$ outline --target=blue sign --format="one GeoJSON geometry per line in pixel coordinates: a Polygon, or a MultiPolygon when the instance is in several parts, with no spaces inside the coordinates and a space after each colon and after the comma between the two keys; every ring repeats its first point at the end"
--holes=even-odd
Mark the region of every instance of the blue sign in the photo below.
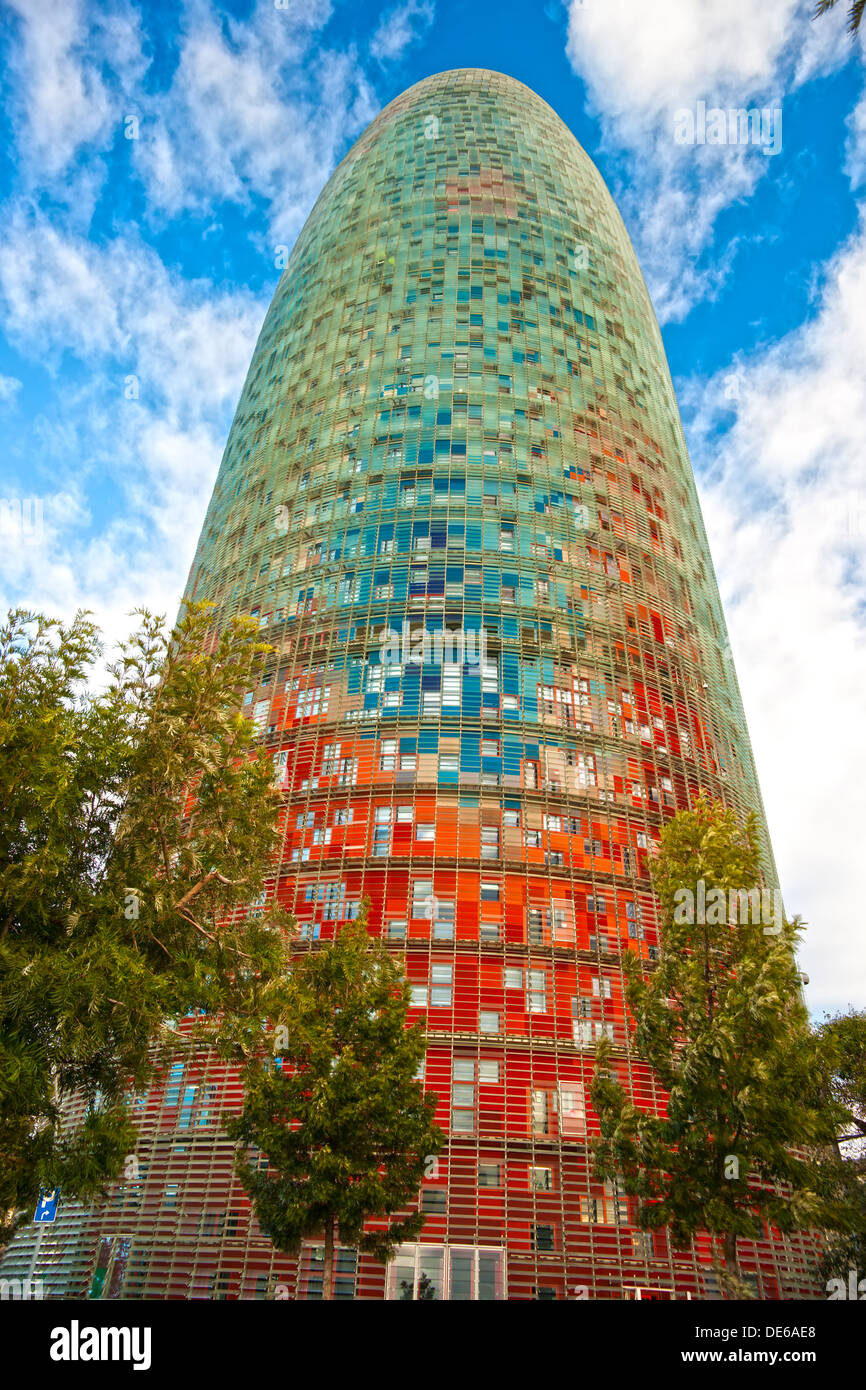
{"type": "Polygon", "coordinates": [[[54,1222],[59,1204],[59,1190],[55,1189],[40,1194],[33,1220],[36,1223],[54,1222]]]}

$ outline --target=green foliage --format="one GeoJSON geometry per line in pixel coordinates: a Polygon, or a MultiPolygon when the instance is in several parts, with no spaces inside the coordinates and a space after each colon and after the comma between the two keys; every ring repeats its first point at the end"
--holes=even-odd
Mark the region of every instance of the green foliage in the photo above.
{"type": "Polygon", "coordinates": [[[146,611],[100,692],[87,688],[101,653],[98,631],[84,613],[67,626],[19,610],[0,629],[0,1209],[7,1214],[0,1240],[7,1238],[45,1185],[84,1199],[101,1194],[136,1143],[125,1103],[131,1089],[144,1087],[167,1055],[185,1043],[165,1020],[204,1010],[195,1033],[230,1055],[246,1055],[257,1042],[272,980],[284,970],[287,951],[280,917],[249,919],[240,909],[259,893],[277,838],[278,803],[270,758],[254,749],[254,726],[237,714],[241,694],[268,651],[255,638],[255,623],[240,619],[218,635],[205,605],[191,607],[172,635],[146,611]],[[70,1126],[72,1095],[86,1116],[70,1126]]]}
{"type": "Polygon", "coordinates": [[[854,1270],[861,1280],[866,1270],[866,1168],[862,1160],[839,1162],[835,1169],[835,1182],[827,1193],[828,1201],[837,1202],[840,1216],[833,1228],[825,1230],[825,1244],[819,1264],[819,1276],[825,1282],[833,1278],[841,1278],[847,1284],[849,1271],[854,1270]]]}
{"type": "Polygon", "coordinates": [[[854,1138],[866,1138],[866,1010],[826,1017],[818,1031],[818,1036],[827,1051],[827,1061],[830,1071],[830,1083],[834,1097],[846,1110],[847,1134],[854,1138]]]}
{"type": "Polygon", "coordinates": [[[325,1234],[327,1252],[336,1233],[342,1242],[386,1259],[400,1242],[415,1237],[424,1225],[420,1211],[405,1212],[418,1193],[427,1156],[438,1153],[445,1139],[433,1122],[436,1099],[415,1077],[427,1050],[423,1023],[406,1026],[409,988],[399,967],[381,942],[367,935],[366,908],[360,920],[343,928],[335,939],[296,956],[279,1002],[273,1057],[257,1057],[246,1067],[244,1111],[227,1123],[228,1133],[244,1147],[237,1168],[263,1230],[280,1250],[296,1253],[303,1238],[325,1234]],[[259,1165],[258,1153],[268,1156],[267,1169],[259,1165]]]}
{"type": "Polygon", "coordinates": [[[857,1271],[859,1279],[866,1273],[866,1010],[827,1017],[817,1030],[815,1042],[821,1061],[820,1073],[825,1079],[823,1089],[845,1113],[838,1132],[836,1149],[828,1151],[823,1167],[828,1198],[839,1203],[840,1217],[828,1232],[820,1270],[823,1279],[840,1278],[847,1284],[849,1270],[857,1271]]]}
{"type": "Polygon", "coordinates": [[[599,1177],[620,1177],[628,1194],[639,1197],[639,1222],[646,1229],[669,1227],[675,1245],[686,1248],[697,1231],[711,1232],[723,1246],[729,1288],[742,1295],[736,1251],[738,1237],[762,1237],[767,1223],[783,1231],[821,1225],[832,1217],[815,1154],[831,1140],[841,1109],[815,1092],[814,1058],[794,955],[798,923],[781,922],[768,930],[754,911],[730,910],[730,890],[749,889],[761,883],[756,817],[750,816],[742,831],[732,812],[701,798],[693,810],[681,812],[664,828],[652,874],[660,917],[660,962],[647,976],[634,955],[626,959],[628,1003],[635,1020],[634,1048],[670,1096],[662,1117],[638,1109],[614,1076],[607,1040],[600,1042],[591,1097],[602,1126],[594,1155],[599,1177]],[[683,890],[689,890],[697,904],[701,879],[709,902],[712,888],[722,889],[729,907],[721,913],[683,911],[683,890]],[[690,920],[701,917],[723,916],[721,922],[690,920]]]}

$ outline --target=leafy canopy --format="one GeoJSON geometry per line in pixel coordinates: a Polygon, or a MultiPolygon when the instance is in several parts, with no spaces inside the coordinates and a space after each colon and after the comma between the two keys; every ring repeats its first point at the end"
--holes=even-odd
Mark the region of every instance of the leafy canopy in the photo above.
{"type": "Polygon", "coordinates": [[[594,1156],[600,1177],[620,1177],[627,1193],[639,1197],[639,1222],[647,1229],[669,1226],[675,1245],[687,1247],[696,1231],[706,1231],[721,1239],[731,1277],[737,1278],[736,1243],[739,1237],[760,1238],[767,1222],[784,1231],[821,1224],[832,1216],[823,1195],[816,1149],[830,1141],[840,1111],[817,1095],[809,1073],[814,1058],[794,955],[799,924],[780,920],[770,926],[739,897],[731,913],[731,892],[761,885],[757,821],[751,814],[741,830],[732,811],[701,797],[694,809],[678,813],[663,830],[652,875],[659,908],[661,961],[647,976],[634,956],[627,957],[627,1000],[635,1020],[634,1049],[651,1067],[668,1100],[664,1115],[638,1109],[615,1077],[607,1040],[599,1044],[592,1098],[602,1129],[594,1156]],[[722,913],[698,910],[700,880],[708,903],[712,889],[720,888],[728,905],[722,913]]]}
{"type": "Polygon", "coordinates": [[[417,1197],[427,1158],[439,1151],[445,1139],[433,1122],[436,1099],[416,1078],[427,1048],[423,1023],[406,1024],[410,990],[399,966],[382,943],[367,933],[366,909],[358,921],[344,927],[334,939],[296,956],[275,1013],[274,1056],[259,1056],[247,1064],[243,1113],[227,1122],[228,1133],[242,1144],[238,1174],[254,1205],[262,1229],[280,1250],[296,1253],[303,1238],[336,1231],[343,1242],[386,1259],[400,1241],[413,1238],[423,1228],[422,1214],[403,1210],[417,1197]],[[259,1154],[267,1155],[267,1167],[260,1165],[259,1154]]]}
{"type": "Polygon", "coordinates": [[[7,1213],[0,1240],[7,1239],[45,1186],[85,1199],[102,1193],[136,1143],[125,1101],[190,1034],[165,1022],[201,1010],[198,1028],[227,1053],[247,1053],[257,1040],[271,982],[282,973],[287,953],[279,915],[250,919],[242,908],[261,891],[278,839],[279,801],[268,756],[254,749],[254,726],[238,714],[242,688],[251,682],[268,649],[257,642],[254,622],[239,619],[218,635],[207,607],[193,606],[170,636],[161,621],[145,611],[100,692],[91,687],[102,651],[97,629],[85,613],[66,625],[21,610],[11,613],[0,631],[0,1210],[7,1213]]]}
{"type": "Polygon", "coordinates": [[[850,1270],[856,1271],[858,1281],[866,1269],[866,1011],[852,1012],[827,1017],[817,1029],[814,1039],[818,1064],[815,1069],[816,1083],[843,1111],[843,1118],[837,1131],[835,1148],[828,1150],[824,1165],[825,1190],[829,1201],[837,1203],[840,1217],[827,1231],[819,1271],[824,1279],[840,1278],[847,1289],[850,1270]]]}

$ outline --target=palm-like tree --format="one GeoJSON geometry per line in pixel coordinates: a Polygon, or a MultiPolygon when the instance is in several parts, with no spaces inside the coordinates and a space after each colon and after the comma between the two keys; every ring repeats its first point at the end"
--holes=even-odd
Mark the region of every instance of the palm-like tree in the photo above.
{"type": "MultiPolygon", "coordinates": [[[[853,39],[857,34],[866,11],[866,0],[852,0],[848,13],[847,30],[853,39]]],[[[813,18],[817,18],[835,7],[837,0],[818,0],[813,18]]]]}

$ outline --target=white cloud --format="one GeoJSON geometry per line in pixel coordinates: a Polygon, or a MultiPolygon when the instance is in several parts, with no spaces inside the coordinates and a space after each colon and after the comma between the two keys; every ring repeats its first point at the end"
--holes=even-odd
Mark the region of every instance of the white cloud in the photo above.
{"type": "Polygon", "coordinates": [[[352,49],[343,53],[326,51],[317,40],[332,11],[326,0],[314,0],[311,4],[282,9],[260,2],[246,22],[221,24],[216,16],[196,6],[179,41],[179,59],[169,87],[141,100],[140,139],[131,143],[135,167],[145,183],[151,206],[174,218],[185,211],[206,212],[221,199],[247,205],[254,196],[268,203],[271,226],[284,242],[295,235],[342,152],[346,139],[360,132],[375,112],[376,100],[352,49]]]}
{"type": "MultiPolygon", "coordinates": [[[[107,152],[122,139],[129,116],[138,119],[138,131],[127,143],[132,169],[145,183],[150,215],[172,218],[191,212],[205,215],[222,199],[247,207],[260,198],[270,208],[264,219],[281,243],[293,239],[350,138],[360,133],[379,106],[354,49],[329,51],[321,38],[332,12],[331,0],[258,1],[243,22],[200,0],[192,0],[181,10],[176,66],[168,81],[146,83],[151,39],[128,0],[110,0],[105,6],[78,0],[57,7],[30,0],[10,0],[15,13],[9,67],[9,102],[22,186],[47,189],[66,207],[70,224],[86,229],[105,183],[107,152]]],[[[433,7],[420,3],[416,15],[419,25],[433,7]]]]}
{"type": "Polygon", "coordinates": [[[814,24],[800,0],[778,0],[774,5],[756,6],[749,0],[617,0],[571,2],[566,49],[572,66],[586,84],[590,109],[600,117],[604,148],[627,152],[622,186],[614,191],[636,247],[660,321],[680,320],[699,299],[712,296],[726,276],[731,256],[701,265],[700,254],[711,244],[716,220],[723,209],[750,195],[773,161],[752,146],[677,144],[674,135],[675,112],[695,109],[698,101],[723,109],[782,107],[784,140],[784,96],[805,80],[841,64],[850,55],[843,24],[833,14],[814,24]]]}
{"type": "Polygon", "coordinates": [[[434,0],[405,0],[405,2],[385,12],[370,42],[370,54],[381,63],[398,60],[412,43],[420,39],[433,22],[436,14],[434,0]]]}
{"type": "Polygon", "coordinates": [[[123,118],[122,93],[137,85],[148,64],[142,53],[142,37],[136,12],[122,3],[96,8],[75,0],[59,5],[47,5],[38,0],[8,0],[17,18],[17,41],[13,44],[9,62],[12,123],[24,158],[23,167],[29,181],[49,183],[66,173],[84,145],[105,149],[123,118]]]}
{"type": "Polygon", "coordinates": [[[12,60],[12,71],[18,80],[19,90],[26,90],[26,106],[19,116],[24,143],[30,155],[50,177],[64,170],[80,145],[102,136],[110,118],[110,99],[98,70],[85,60],[81,52],[87,29],[80,4],[46,6],[37,0],[9,0],[21,23],[21,43],[12,60]]]}
{"type": "Polygon", "coordinates": [[[6,403],[13,402],[16,398],[22,386],[22,382],[18,378],[0,375],[0,402],[6,403]]]}
{"type": "Polygon", "coordinates": [[[691,433],[695,463],[706,468],[703,503],[787,908],[809,920],[803,963],[811,979],[809,1002],[816,1009],[862,1003],[866,995],[866,955],[856,914],[861,889],[862,827],[866,820],[866,739],[862,716],[866,673],[866,485],[862,464],[866,419],[866,233],[862,230],[829,266],[815,317],[761,356],[745,357],[700,390],[683,393],[683,402],[697,411],[691,433]],[[732,406],[736,412],[732,428],[719,439],[714,431],[732,406]]]}
{"type": "MultiPolygon", "coordinates": [[[[866,89],[864,89],[858,102],[849,116],[847,124],[848,130],[845,149],[845,171],[849,178],[853,189],[858,190],[866,183],[866,89]]],[[[866,35],[862,41],[866,46],[866,35]]]]}
{"type": "Polygon", "coordinates": [[[44,499],[43,539],[2,548],[0,568],[10,602],[19,599],[66,615],[80,605],[95,609],[113,637],[125,629],[122,615],[142,600],[175,614],[229,426],[266,304],[244,291],[218,293],[208,281],[185,281],[169,273],[156,254],[133,233],[119,234],[102,246],[60,232],[34,211],[19,207],[8,216],[0,238],[0,297],[4,302],[7,335],[21,353],[48,364],[56,374],[54,393],[32,428],[33,442],[16,479],[14,454],[6,462],[6,486],[10,494],[44,499]]]}
{"type": "Polygon", "coordinates": [[[86,242],[67,239],[44,219],[18,212],[9,217],[0,237],[0,280],[7,307],[6,332],[8,338],[41,345],[42,349],[60,354],[67,346],[87,355],[120,349],[122,337],[115,296],[103,275],[97,270],[98,252],[86,242]]]}
{"type": "Polygon", "coordinates": [[[604,5],[577,3],[569,9],[568,56],[589,86],[596,107],[605,115],[633,121],[640,112],[645,115],[733,92],[757,95],[771,82],[800,4],[798,0],[782,0],[773,6],[755,7],[750,0],[649,0],[637,7],[628,0],[606,0],[604,5]]]}
{"type": "Polygon", "coordinates": [[[45,216],[19,204],[12,207],[0,225],[0,292],[6,304],[5,328],[8,339],[38,359],[59,366],[66,352],[89,364],[104,365],[105,359],[113,359],[118,369],[139,375],[142,399],[158,400],[196,417],[235,403],[265,306],[250,293],[242,290],[215,292],[211,282],[182,279],[169,273],[157,253],[133,232],[119,234],[103,244],[62,232],[45,216]]]}
{"type": "MultiPolygon", "coordinates": [[[[737,362],[707,384],[688,383],[680,398],[695,414],[689,432],[696,464],[705,480],[701,491],[786,903],[810,922],[803,955],[812,1007],[843,1007],[866,998],[866,962],[853,913],[859,900],[860,830],[866,810],[862,705],[866,676],[866,491],[861,444],[866,434],[866,235],[860,233],[826,269],[813,318],[776,346],[737,362]],[[726,399],[733,379],[740,398],[726,399]]],[[[811,23],[811,7],[789,0],[758,9],[748,0],[605,0],[604,5],[574,2],[570,8],[567,50],[572,65],[586,83],[591,108],[600,118],[604,147],[616,156],[625,150],[623,187],[615,190],[662,320],[680,318],[724,281],[735,248],[704,260],[722,210],[750,194],[773,160],[754,149],[678,146],[672,138],[674,112],[703,100],[711,107],[783,106],[787,97],[808,79],[839,69],[851,55],[842,10],[811,23]]],[[[846,166],[855,187],[866,175],[866,97],[850,116],[846,166]]]]}
{"type": "MultiPolygon", "coordinates": [[[[273,243],[291,242],[350,138],[366,125],[379,106],[353,49],[331,53],[321,40],[332,9],[330,0],[258,0],[242,22],[202,0],[192,0],[181,9],[173,70],[146,84],[151,39],[128,0],[72,1],[58,9],[30,0],[13,0],[7,94],[17,152],[18,190],[0,210],[0,285],[6,337],[22,354],[47,367],[53,385],[43,409],[4,460],[4,489],[11,495],[40,497],[44,504],[44,534],[2,548],[0,573],[8,595],[66,614],[81,604],[96,610],[114,636],[126,628],[121,615],[142,599],[173,614],[187,574],[208,496],[267,301],[170,272],[138,232],[122,226],[98,242],[88,237],[91,215],[102,192],[113,145],[127,153],[132,174],[144,181],[147,214],[156,220],[210,213],[223,199],[256,211],[254,237],[273,243]],[[117,145],[128,116],[138,118],[137,138],[117,145]],[[50,191],[52,216],[37,210],[42,189],[50,191]]],[[[0,378],[0,401],[13,401],[17,387],[13,378],[0,378]]]]}

